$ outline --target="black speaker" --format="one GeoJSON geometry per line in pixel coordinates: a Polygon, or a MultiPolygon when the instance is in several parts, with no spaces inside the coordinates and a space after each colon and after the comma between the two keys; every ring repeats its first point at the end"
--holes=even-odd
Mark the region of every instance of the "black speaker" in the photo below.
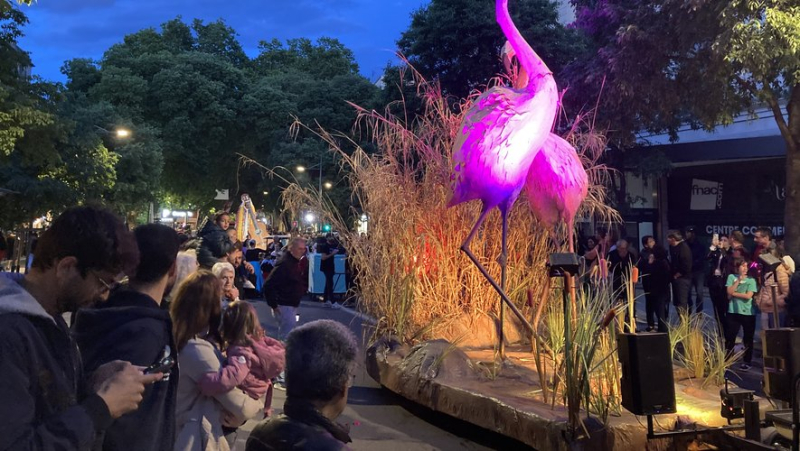
{"type": "Polygon", "coordinates": [[[635,415],[663,414],[676,412],[676,401],[672,361],[668,333],[648,333],[644,334],[618,334],[618,354],[622,369],[621,386],[622,406],[635,415]]]}
{"type": "Polygon", "coordinates": [[[800,372],[800,328],[780,328],[778,329],[767,329],[763,331],[764,391],[769,397],[792,403],[791,396],[791,385],[793,377],[800,372]]]}

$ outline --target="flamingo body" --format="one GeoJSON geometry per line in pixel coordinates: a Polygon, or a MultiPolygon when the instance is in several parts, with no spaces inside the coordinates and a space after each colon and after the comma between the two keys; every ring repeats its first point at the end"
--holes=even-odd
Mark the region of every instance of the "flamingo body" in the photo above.
{"type": "Polygon", "coordinates": [[[451,176],[453,194],[447,206],[451,206],[474,199],[480,199],[488,210],[505,202],[510,206],[518,196],[524,184],[530,166],[536,154],[547,138],[552,127],[558,104],[558,96],[556,84],[552,76],[548,74],[540,85],[541,89],[537,91],[499,87],[492,88],[478,98],[463,119],[454,147],[454,170],[451,176]]]}
{"type": "Polygon", "coordinates": [[[587,195],[588,189],[588,176],[573,146],[565,140],[557,135],[551,133],[540,150],[536,154],[528,172],[525,188],[531,210],[538,219],[550,230],[554,230],[560,221],[564,221],[567,225],[570,238],[570,247],[572,242],[574,218],[587,195]]]}

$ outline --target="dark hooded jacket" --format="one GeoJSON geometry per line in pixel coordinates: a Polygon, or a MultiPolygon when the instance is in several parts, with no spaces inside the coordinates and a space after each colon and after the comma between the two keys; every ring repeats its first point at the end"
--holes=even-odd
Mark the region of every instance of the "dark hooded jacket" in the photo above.
{"type": "MultiPolygon", "coordinates": [[[[162,359],[167,346],[172,357],[178,359],[172,336],[172,325],[168,311],[163,310],[150,296],[128,289],[122,289],[113,293],[107,302],[98,304],[97,308],[79,310],[73,329],[73,334],[82,352],[85,371],[89,373],[101,365],[114,360],[128,361],[135,365],[147,367],[162,359]]],[[[124,415],[113,422],[96,448],[107,450],[173,450],[175,441],[175,408],[177,392],[178,372],[177,366],[173,366],[167,380],[161,380],[146,387],[141,404],[137,410],[124,415]]]]}
{"type": "Polygon", "coordinates": [[[233,246],[227,233],[218,225],[213,221],[208,221],[202,229],[198,232],[198,236],[201,240],[197,253],[198,262],[202,266],[210,269],[220,258],[224,257],[232,250],[233,246]]]}
{"type": "Polygon", "coordinates": [[[351,439],[344,428],[323,416],[313,405],[306,401],[287,398],[284,407],[284,414],[265,420],[256,426],[250,434],[246,444],[246,451],[324,451],[347,450],[346,443],[350,443],[351,439]]]}
{"type": "Polygon", "coordinates": [[[34,298],[15,281],[5,277],[0,277],[0,375],[0,450],[89,450],[93,444],[96,434],[106,428],[112,420],[105,402],[96,393],[86,396],[85,383],[78,348],[71,339],[66,325],[61,316],[54,317],[48,314],[34,298]]]}

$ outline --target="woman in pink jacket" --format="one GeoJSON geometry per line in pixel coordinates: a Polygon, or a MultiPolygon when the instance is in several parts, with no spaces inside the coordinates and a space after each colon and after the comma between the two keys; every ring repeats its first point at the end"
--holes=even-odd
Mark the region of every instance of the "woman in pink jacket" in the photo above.
{"type": "Polygon", "coordinates": [[[241,389],[252,398],[258,400],[266,396],[264,410],[266,416],[270,416],[273,389],[271,379],[277,377],[284,369],[285,356],[284,346],[278,341],[266,336],[253,306],[245,301],[235,301],[223,312],[221,328],[222,339],[227,349],[226,353],[227,361],[226,365],[218,371],[206,373],[199,382],[199,388],[204,395],[211,396],[227,392],[235,388],[241,389]]]}

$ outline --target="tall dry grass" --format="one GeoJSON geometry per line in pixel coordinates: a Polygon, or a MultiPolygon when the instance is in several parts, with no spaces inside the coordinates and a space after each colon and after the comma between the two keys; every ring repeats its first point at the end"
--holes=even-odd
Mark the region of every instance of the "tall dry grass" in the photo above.
{"type": "MultiPolygon", "coordinates": [[[[356,133],[368,134],[380,151],[370,155],[346,135],[296,123],[294,127],[304,127],[327,142],[340,161],[353,195],[354,201],[369,218],[369,237],[360,238],[322,195],[312,189],[294,184],[284,192],[284,205],[290,211],[321,210],[340,232],[352,266],[357,269],[357,284],[363,309],[378,320],[377,334],[392,333],[409,342],[437,338],[454,339],[468,334],[465,345],[496,342],[495,322],[498,315],[499,297],[482,275],[458,249],[480,213],[479,201],[448,209],[445,205],[450,194],[450,176],[452,168],[452,148],[462,117],[479,93],[475,94],[456,108],[452,108],[436,83],[430,83],[408,65],[402,79],[414,85],[423,105],[423,113],[409,123],[403,115],[392,115],[388,106],[385,112],[369,111],[353,104],[359,119],[356,133]]],[[[548,232],[538,225],[523,196],[509,214],[507,289],[509,297],[531,319],[531,309],[525,305],[526,291],[531,290],[536,300],[544,295],[547,255],[554,251],[548,232]]],[[[568,138],[575,144],[590,176],[589,196],[578,215],[610,222],[618,219],[617,213],[606,204],[604,183],[609,173],[597,162],[605,146],[604,139],[590,131],[586,117],[568,122],[568,138]]],[[[501,251],[500,214],[496,211],[489,215],[481,232],[470,247],[491,274],[499,279],[500,267],[496,260],[501,251]]]]}

